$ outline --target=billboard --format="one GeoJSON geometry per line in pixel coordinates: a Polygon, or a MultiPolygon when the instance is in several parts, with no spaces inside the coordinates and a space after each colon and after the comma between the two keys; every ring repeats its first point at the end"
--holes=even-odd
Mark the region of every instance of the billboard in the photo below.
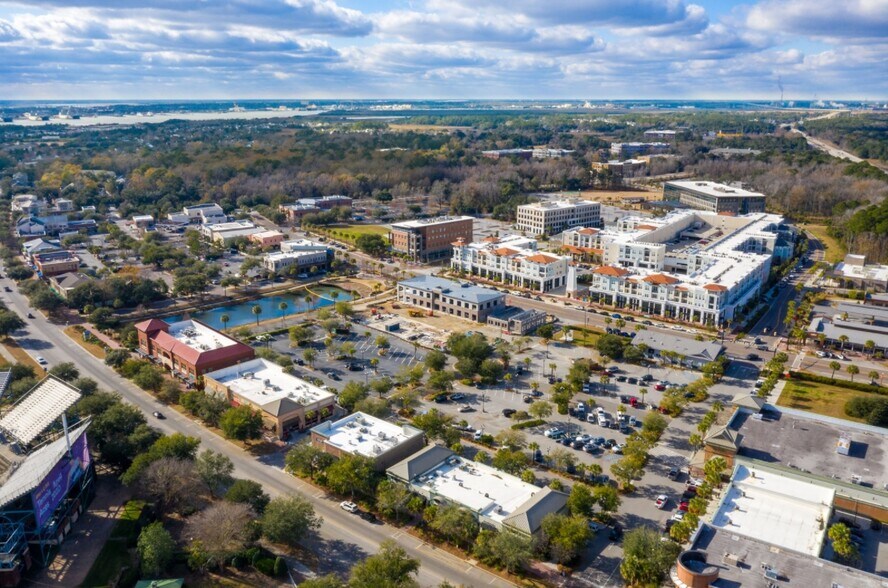
{"type": "Polygon", "coordinates": [[[71,457],[63,456],[31,494],[37,527],[43,527],[72,488],[76,484],[90,464],[90,457],[86,433],[85,432],[71,444],[71,457]]]}

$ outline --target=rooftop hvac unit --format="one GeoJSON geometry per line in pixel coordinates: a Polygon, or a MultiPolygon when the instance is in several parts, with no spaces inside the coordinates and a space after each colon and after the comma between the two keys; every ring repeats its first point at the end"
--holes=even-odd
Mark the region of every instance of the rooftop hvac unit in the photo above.
{"type": "Polygon", "coordinates": [[[271,380],[269,379],[264,379],[263,382],[264,386],[268,387],[269,386],[271,385],[271,380]]]}
{"type": "Polygon", "coordinates": [[[779,580],[779,572],[771,567],[766,567],[763,571],[764,577],[770,580],[779,580]]]}
{"type": "Polygon", "coordinates": [[[365,427],[362,427],[358,430],[362,433],[367,433],[368,431],[369,430],[365,427]]]}
{"type": "Polygon", "coordinates": [[[379,431],[378,433],[378,437],[383,440],[387,439],[386,438],[386,433],[383,431],[379,431]]]}
{"type": "Polygon", "coordinates": [[[245,379],[249,379],[247,380],[253,379],[254,375],[254,373],[249,371],[245,372],[244,372],[242,376],[245,379]]]}
{"type": "Polygon", "coordinates": [[[730,553],[725,553],[723,557],[723,563],[727,564],[731,564],[738,567],[744,561],[744,557],[736,554],[730,553]]]}

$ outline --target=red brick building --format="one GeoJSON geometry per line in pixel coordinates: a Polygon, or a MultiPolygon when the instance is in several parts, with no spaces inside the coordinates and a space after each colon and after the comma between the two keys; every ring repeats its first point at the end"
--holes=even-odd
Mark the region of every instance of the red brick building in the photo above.
{"type": "Polygon", "coordinates": [[[135,325],[138,335],[140,352],[149,357],[156,359],[165,367],[174,373],[187,378],[196,379],[206,373],[234,365],[254,358],[255,354],[253,348],[237,341],[197,321],[188,320],[171,323],[158,319],[149,319],[135,325]]]}

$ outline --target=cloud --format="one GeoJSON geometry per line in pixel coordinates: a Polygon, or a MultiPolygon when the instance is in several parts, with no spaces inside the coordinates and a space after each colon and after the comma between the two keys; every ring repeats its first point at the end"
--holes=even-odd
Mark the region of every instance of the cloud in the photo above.
{"type": "Polygon", "coordinates": [[[746,23],[750,28],[766,31],[778,32],[823,38],[888,39],[888,0],[845,0],[838,2],[803,0],[767,0],[749,8],[746,23]]]}

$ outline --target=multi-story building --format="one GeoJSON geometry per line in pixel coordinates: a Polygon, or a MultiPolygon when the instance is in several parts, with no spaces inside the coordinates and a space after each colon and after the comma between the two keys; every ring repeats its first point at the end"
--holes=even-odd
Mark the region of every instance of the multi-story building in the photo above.
{"type": "Polygon", "coordinates": [[[302,240],[285,241],[281,243],[281,251],[266,254],[263,259],[263,264],[269,271],[280,272],[294,266],[301,270],[307,270],[313,267],[317,270],[327,270],[334,256],[333,249],[324,244],[302,239],[302,240]]]}
{"type": "Polygon", "coordinates": [[[735,217],[708,212],[678,211],[659,219],[628,217],[621,220],[617,230],[603,230],[587,236],[592,249],[600,250],[603,265],[594,270],[589,288],[592,297],[603,303],[647,314],[655,314],[688,322],[721,325],[727,320],[734,320],[736,311],[754,299],[767,281],[772,261],[786,259],[792,254],[791,234],[781,216],[762,213],[735,217]]]}
{"type": "Polygon", "coordinates": [[[612,155],[618,158],[632,158],[638,155],[646,155],[667,153],[671,147],[669,143],[659,142],[630,142],[626,143],[611,143],[610,151],[612,155]]]}
{"type": "Polygon", "coordinates": [[[866,255],[847,254],[842,262],[837,263],[832,273],[832,277],[837,280],[842,286],[867,290],[880,293],[888,291],[888,265],[867,264],[866,255]]]}
{"type": "Polygon", "coordinates": [[[760,193],[745,190],[741,188],[709,181],[672,181],[664,183],[664,201],[676,201],[683,205],[696,209],[725,214],[739,215],[765,211],[765,196],[760,193]]]}
{"type": "Polygon", "coordinates": [[[297,222],[303,217],[309,214],[315,214],[321,211],[321,209],[311,204],[292,203],[294,204],[281,204],[279,207],[279,211],[286,215],[288,222],[293,223],[297,222]]]}
{"type": "Polygon", "coordinates": [[[517,228],[532,235],[554,235],[568,228],[577,226],[590,227],[601,226],[601,205],[596,202],[572,199],[563,200],[545,201],[517,206],[517,228]]]}
{"type": "Polygon", "coordinates": [[[188,217],[188,221],[192,223],[198,223],[206,225],[213,224],[224,223],[228,221],[228,217],[217,203],[203,203],[196,205],[183,207],[183,215],[188,217]]]}
{"type": "Polygon", "coordinates": [[[58,251],[34,254],[32,257],[35,268],[40,276],[47,277],[77,271],[81,261],[79,257],[69,250],[58,251]]]}
{"type": "Polygon", "coordinates": [[[282,439],[287,439],[292,431],[301,431],[316,424],[333,415],[335,408],[335,394],[285,372],[281,366],[261,358],[257,358],[204,374],[205,391],[225,399],[234,406],[249,406],[260,412],[266,429],[282,439]]]}
{"type": "Polygon", "coordinates": [[[511,149],[506,149],[488,150],[482,151],[482,156],[486,158],[496,160],[502,158],[516,158],[528,160],[532,158],[534,151],[533,149],[528,149],[515,148],[511,149]]]}
{"type": "Polygon", "coordinates": [[[273,230],[265,230],[249,235],[248,239],[253,243],[264,249],[267,249],[275,247],[281,244],[284,240],[284,234],[279,231],[273,230]]]}
{"type": "Polygon", "coordinates": [[[539,327],[546,323],[547,317],[546,313],[530,309],[525,310],[519,307],[511,306],[506,306],[488,316],[487,321],[488,325],[501,329],[504,333],[512,335],[524,335],[532,333],[539,327]]]}
{"type": "Polygon", "coordinates": [[[615,180],[621,180],[624,178],[634,177],[643,173],[646,167],[648,162],[642,159],[628,159],[623,161],[617,160],[611,160],[603,162],[592,162],[591,168],[599,172],[610,174],[611,178],[615,180]]]}
{"type": "Polygon", "coordinates": [[[227,247],[238,239],[247,239],[251,236],[257,233],[263,232],[263,230],[255,225],[252,221],[244,220],[211,224],[202,224],[200,228],[201,234],[209,240],[219,245],[227,247]]]}
{"type": "Polygon", "coordinates": [[[319,198],[304,198],[298,200],[298,204],[315,207],[322,210],[329,210],[335,208],[351,208],[353,203],[353,199],[343,195],[330,195],[319,198]]]}
{"type": "Polygon", "coordinates": [[[488,316],[506,305],[506,295],[502,292],[465,283],[456,282],[433,276],[424,275],[399,282],[397,290],[397,301],[434,312],[438,312],[481,323],[486,322],[488,316]]]}
{"type": "Polygon", "coordinates": [[[149,319],[135,325],[139,342],[139,351],[142,355],[154,359],[174,373],[193,381],[211,371],[222,369],[253,358],[255,354],[253,348],[229,337],[197,321],[187,320],[170,323],[160,319],[149,319]]]}
{"type": "Polygon", "coordinates": [[[482,526],[513,532],[526,536],[534,536],[540,532],[542,519],[548,514],[566,512],[568,495],[547,487],[541,488],[493,467],[458,456],[444,446],[430,445],[387,469],[387,477],[407,486],[414,492],[435,503],[452,504],[464,508],[474,516],[482,526]]]}
{"type": "Polygon", "coordinates": [[[311,444],[329,454],[339,458],[345,455],[368,457],[373,460],[376,471],[383,471],[422,449],[426,443],[423,431],[409,425],[394,424],[361,412],[356,412],[337,421],[318,424],[311,429],[311,444]]]}
{"type": "Polygon", "coordinates": [[[644,136],[647,137],[662,139],[666,139],[670,140],[675,138],[677,131],[673,130],[665,130],[652,129],[644,131],[644,136]]]}
{"type": "Polygon", "coordinates": [[[448,258],[452,251],[452,244],[458,240],[471,241],[473,234],[473,218],[466,216],[452,217],[446,216],[415,220],[392,224],[389,239],[393,251],[405,254],[418,261],[433,261],[448,258]]]}
{"type": "Polygon", "coordinates": [[[501,238],[489,237],[478,243],[454,242],[451,260],[451,267],[454,271],[467,273],[472,275],[542,292],[546,292],[564,286],[570,257],[540,252],[536,240],[516,235],[512,235],[501,238]]]}

